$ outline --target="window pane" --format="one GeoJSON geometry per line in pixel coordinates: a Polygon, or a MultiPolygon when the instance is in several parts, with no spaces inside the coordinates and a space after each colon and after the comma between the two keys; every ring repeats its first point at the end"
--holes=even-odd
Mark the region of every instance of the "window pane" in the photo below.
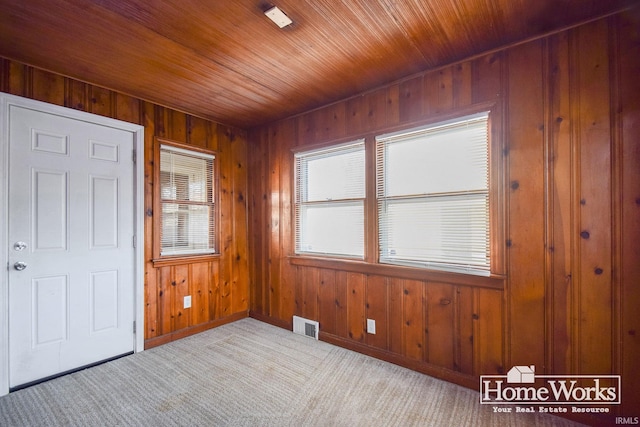
{"type": "Polygon", "coordinates": [[[160,242],[161,240],[161,255],[213,253],[215,251],[214,244],[213,162],[214,156],[166,145],[162,145],[160,152],[160,193],[162,208],[160,242]]]}
{"type": "Polygon", "coordinates": [[[365,157],[364,140],[354,142],[296,154],[295,172],[296,194],[295,218],[296,224],[295,243],[296,253],[346,256],[364,258],[364,208],[365,186],[365,157]]]}
{"type": "Polygon", "coordinates": [[[344,153],[333,153],[329,156],[325,155],[310,156],[302,161],[301,169],[306,185],[302,194],[302,201],[317,201],[360,198],[364,197],[364,149],[350,150],[344,153]]]}
{"type": "Polygon", "coordinates": [[[467,191],[487,188],[487,175],[488,165],[486,151],[486,130],[475,126],[454,130],[447,130],[410,137],[401,141],[386,145],[384,169],[385,195],[390,196],[467,191]]]}
{"type": "Polygon", "coordinates": [[[207,202],[211,198],[210,194],[211,159],[199,158],[163,150],[161,154],[161,198],[168,199],[190,201],[207,202]]]}
{"type": "Polygon", "coordinates": [[[382,209],[385,213],[380,227],[384,244],[381,256],[383,262],[397,261],[414,262],[426,264],[440,263],[463,267],[468,265],[483,266],[488,262],[487,227],[488,195],[479,195],[393,200],[385,202],[382,209]]]}
{"type": "Polygon", "coordinates": [[[380,261],[388,263],[420,266],[451,271],[469,272],[485,275],[490,273],[489,219],[488,112],[425,127],[376,137],[376,165],[380,261]]]}
{"type": "Polygon", "coordinates": [[[203,252],[211,252],[209,236],[210,218],[211,212],[209,206],[177,204],[173,203],[163,203],[162,208],[162,254],[165,255],[169,254],[203,252]]]}
{"type": "Polygon", "coordinates": [[[305,220],[301,222],[299,230],[299,252],[355,256],[364,257],[364,208],[362,202],[351,203],[327,204],[304,206],[300,206],[300,215],[305,220]]]}

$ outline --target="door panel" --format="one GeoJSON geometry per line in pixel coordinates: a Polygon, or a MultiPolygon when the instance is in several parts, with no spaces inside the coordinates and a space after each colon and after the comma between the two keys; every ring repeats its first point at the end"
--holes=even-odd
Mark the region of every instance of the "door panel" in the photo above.
{"type": "Polygon", "coordinates": [[[90,204],[90,212],[89,212],[91,232],[91,249],[116,249],[118,245],[118,209],[118,179],[109,177],[102,177],[90,176],[91,183],[90,204]]]}
{"type": "Polygon", "coordinates": [[[32,346],[36,348],[50,344],[66,341],[68,328],[67,317],[68,283],[68,276],[58,276],[56,277],[47,277],[37,278],[32,280],[32,296],[31,318],[32,330],[32,346]]]}
{"type": "Polygon", "coordinates": [[[32,186],[31,190],[33,213],[32,217],[33,243],[34,251],[59,250],[66,250],[67,244],[67,208],[68,204],[67,189],[68,185],[67,181],[68,175],[64,172],[38,170],[34,168],[32,172],[32,186]]]}
{"type": "Polygon", "coordinates": [[[91,273],[91,332],[94,333],[110,329],[117,328],[118,322],[118,270],[111,270],[113,271],[97,272],[91,273]]]}
{"type": "Polygon", "coordinates": [[[12,105],[9,112],[9,284],[9,386],[14,387],[134,351],[135,250],[132,241],[135,229],[134,202],[134,165],[131,155],[135,145],[132,132],[12,105]],[[12,267],[17,262],[25,262],[26,268],[20,271],[12,267]],[[14,242],[26,242],[26,249],[19,250],[14,242]]]}

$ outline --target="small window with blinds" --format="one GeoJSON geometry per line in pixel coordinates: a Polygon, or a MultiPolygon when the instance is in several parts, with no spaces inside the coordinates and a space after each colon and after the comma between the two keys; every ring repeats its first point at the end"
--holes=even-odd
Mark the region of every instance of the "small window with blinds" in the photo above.
{"type": "Polygon", "coordinates": [[[214,166],[214,155],[185,149],[169,145],[161,144],[160,149],[160,193],[161,217],[160,256],[209,254],[215,253],[214,188],[213,170],[214,166]]]}
{"type": "Polygon", "coordinates": [[[489,113],[481,113],[410,130],[376,137],[376,164],[379,250],[379,259],[381,263],[404,265],[489,276],[490,272],[489,187],[489,113]]]}
{"type": "Polygon", "coordinates": [[[364,139],[354,142],[328,148],[296,153],[295,158],[295,248],[296,254],[364,258],[364,215],[365,193],[365,156],[364,139]]]}

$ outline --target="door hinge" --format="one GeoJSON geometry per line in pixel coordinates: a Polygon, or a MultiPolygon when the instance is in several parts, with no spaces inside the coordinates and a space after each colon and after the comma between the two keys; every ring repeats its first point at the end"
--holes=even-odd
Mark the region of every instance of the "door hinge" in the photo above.
{"type": "Polygon", "coordinates": [[[137,162],[137,152],[136,150],[132,150],[132,160],[134,164],[137,162]]]}
{"type": "Polygon", "coordinates": [[[133,321],[133,333],[136,333],[136,321],[133,321]]]}
{"type": "Polygon", "coordinates": [[[132,237],[132,245],[135,250],[136,247],[136,237],[134,234],[132,237]]]}

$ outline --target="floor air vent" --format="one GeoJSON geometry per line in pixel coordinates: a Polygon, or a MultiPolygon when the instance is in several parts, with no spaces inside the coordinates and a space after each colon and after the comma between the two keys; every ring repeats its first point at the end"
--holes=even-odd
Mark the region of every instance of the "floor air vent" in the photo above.
{"type": "Polygon", "coordinates": [[[294,333],[310,337],[318,340],[319,324],[318,322],[302,318],[297,316],[293,316],[293,331],[294,333]]]}

